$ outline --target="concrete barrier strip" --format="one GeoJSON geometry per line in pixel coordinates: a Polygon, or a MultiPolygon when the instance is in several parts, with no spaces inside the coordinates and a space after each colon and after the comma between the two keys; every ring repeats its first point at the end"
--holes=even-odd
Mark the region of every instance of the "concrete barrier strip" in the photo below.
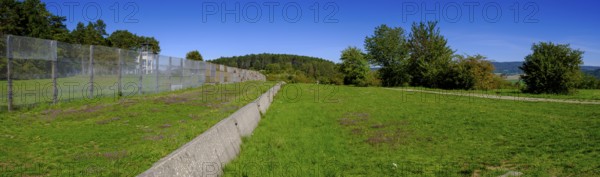
{"type": "Polygon", "coordinates": [[[142,177],[161,176],[219,176],[223,173],[222,170],[225,164],[236,158],[241,149],[242,137],[250,136],[258,124],[261,118],[261,113],[265,114],[274,97],[284,83],[277,84],[254,101],[243,107],[225,119],[222,120],[208,130],[157,162],[149,169],[138,176],[142,177]]]}

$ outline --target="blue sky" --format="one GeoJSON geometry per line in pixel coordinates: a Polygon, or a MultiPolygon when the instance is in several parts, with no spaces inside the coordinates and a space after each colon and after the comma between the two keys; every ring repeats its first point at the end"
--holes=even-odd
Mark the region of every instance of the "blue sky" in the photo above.
{"type": "Polygon", "coordinates": [[[365,37],[372,34],[375,27],[382,24],[403,27],[408,33],[413,22],[436,20],[440,22],[441,33],[447,38],[451,47],[459,54],[482,54],[495,61],[521,61],[530,51],[531,45],[536,42],[547,41],[558,43],[569,43],[574,48],[584,50],[584,64],[600,66],[600,22],[599,1],[556,1],[552,0],[512,1],[508,0],[484,1],[431,1],[409,0],[329,1],[317,0],[277,1],[160,1],[156,0],[132,1],[99,0],[95,1],[43,0],[51,12],[67,17],[67,27],[72,30],[79,21],[86,22],[90,20],[103,19],[107,24],[109,34],[115,30],[124,29],[140,35],[156,37],[160,42],[163,55],[183,57],[189,50],[199,50],[206,59],[255,53],[283,53],[313,56],[339,62],[340,51],[349,46],[363,47],[365,37]]]}

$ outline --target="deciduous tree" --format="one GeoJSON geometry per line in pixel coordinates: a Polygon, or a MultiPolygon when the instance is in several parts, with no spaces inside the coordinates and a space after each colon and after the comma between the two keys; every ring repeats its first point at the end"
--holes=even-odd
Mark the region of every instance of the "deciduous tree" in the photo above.
{"type": "Polygon", "coordinates": [[[367,75],[369,72],[369,67],[368,62],[365,58],[363,52],[359,49],[355,47],[349,47],[342,51],[341,58],[342,63],[340,68],[340,72],[344,74],[344,84],[350,85],[365,86],[367,85],[366,81],[367,75]]]}
{"type": "Polygon", "coordinates": [[[567,44],[555,44],[551,42],[540,42],[532,46],[533,53],[526,56],[525,61],[521,67],[525,74],[521,77],[527,86],[522,90],[527,93],[532,93],[537,94],[542,93],[561,94],[565,94],[574,92],[576,86],[579,82],[581,76],[580,73],[580,65],[583,63],[582,58],[584,52],[579,50],[574,50],[567,44]]]}
{"type": "Polygon", "coordinates": [[[381,67],[379,71],[383,86],[398,86],[409,82],[410,77],[409,76],[405,69],[406,63],[406,59],[408,56],[408,51],[406,47],[406,41],[404,31],[402,28],[398,27],[391,28],[386,25],[381,25],[376,27],[373,35],[365,37],[365,48],[368,52],[367,58],[371,64],[381,67]]]}
{"type": "Polygon", "coordinates": [[[416,86],[421,86],[437,88],[441,86],[445,79],[445,74],[450,67],[452,56],[454,52],[447,44],[446,37],[442,36],[436,22],[429,22],[425,23],[421,22],[419,23],[413,23],[407,44],[409,53],[408,71],[412,77],[411,80],[411,85],[416,86]]]}
{"type": "Polygon", "coordinates": [[[191,51],[186,54],[186,58],[192,60],[194,60],[203,61],[203,57],[202,56],[198,50],[195,50],[191,51]]]}

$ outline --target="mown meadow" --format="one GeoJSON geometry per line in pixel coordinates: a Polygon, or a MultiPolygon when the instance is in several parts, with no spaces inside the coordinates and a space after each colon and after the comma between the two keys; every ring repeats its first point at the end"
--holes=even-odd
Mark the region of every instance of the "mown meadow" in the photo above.
{"type": "Polygon", "coordinates": [[[596,176],[600,173],[600,106],[596,105],[498,100],[457,96],[410,92],[372,87],[322,86],[303,84],[288,84],[283,88],[251,137],[245,139],[240,156],[224,168],[225,176],[499,176],[509,172],[520,173],[526,176],[596,176]]]}

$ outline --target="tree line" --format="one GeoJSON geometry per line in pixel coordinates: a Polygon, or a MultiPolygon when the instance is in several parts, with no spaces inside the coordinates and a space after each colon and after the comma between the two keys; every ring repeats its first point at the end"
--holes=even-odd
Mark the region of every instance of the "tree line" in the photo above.
{"type": "Polygon", "coordinates": [[[338,66],[332,62],[324,59],[313,57],[284,54],[276,54],[265,53],[261,54],[251,54],[242,56],[222,57],[215,59],[209,62],[245,69],[257,70],[266,74],[268,80],[277,80],[291,82],[313,83],[316,82],[330,84],[342,84],[342,75],[338,71],[338,66]]]}
{"type": "MultiPolygon", "coordinates": [[[[401,86],[412,86],[448,89],[477,89],[484,90],[511,87],[510,83],[494,73],[494,65],[484,56],[479,54],[471,55],[456,55],[454,50],[450,48],[445,37],[441,35],[440,30],[437,26],[438,22],[414,22],[408,35],[402,27],[390,27],[384,24],[375,28],[374,34],[365,38],[364,45],[367,52],[363,53],[360,49],[351,46],[341,52],[342,63],[340,69],[344,76],[344,84],[363,86],[368,86],[369,76],[365,69],[371,64],[380,67],[378,73],[382,86],[390,87],[401,86]]],[[[573,49],[567,44],[555,44],[551,42],[539,42],[532,45],[532,53],[525,57],[525,61],[520,68],[524,73],[520,78],[526,85],[520,89],[524,92],[538,94],[542,93],[561,94],[574,93],[576,88],[595,89],[600,87],[600,81],[592,76],[580,71],[580,67],[583,63],[583,51],[573,49]]]]}
{"type": "Polygon", "coordinates": [[[370,64],[379,67],[378,76],[381,80],[381,85],[386,87],[405,86],[416,86],[449,89],[495,89],[504,84],[501,78],[493,74],[494,68],[490,61],[486,60],[486,57],[478,54],[474,55],[454,55],[455,51],[448,46],[446,37],[442,36],[436,22],[412,23],[411,32],[407,35],[404,29],[400,27],[390,27],[384,24],[375,28],[374,34],[365,38],[364,46],[367,52],[364,53],[354,46],[342,51],[342,64],[341,70],[344,75],[345,84],[368,86],[369,74],[363,69],[370,64]]]}
{"type": "Polygon", "coordinates": [[[486,90],[502,88],[521,88],[524,93],[545,93],[562,94],[573,93],[577,87],[587,89],[600,88],[600,81],[591,76],[583,74],[580,69],[583,51],[571,49],[568,44],[556,44],[549,42],[536,43],[532,45],[532,54],[528,55],[520,68],[524,73],[521,78],[525,85],[513,84],[505,80],[499,75],[494,74],[494,66],[486,57],[480,54],[470,55],[458,55],[450,47],[447,40],[440,32],[437,21],[413,23],[408,34],[400,27],[390,27],[384,24],[376,27],[372,35],[365,37],[364,44],[365,52],[357,47],[351,46],[341,51],[340,59],[341,63],[337,64],[323,59],[312,57],[281,54],[255,54],[231,57],[221,57],[211,62],[247,69],[259,70],[266,74],[269,80],[281,80],[291,82],[313,82],[362,86],[384,86],[388,87],[405,86],[411,86],[448,89],[462,89],[469,90],[473,89],[486,90]],[[379,68],[373,71],[372,67],[379,68]]]}

